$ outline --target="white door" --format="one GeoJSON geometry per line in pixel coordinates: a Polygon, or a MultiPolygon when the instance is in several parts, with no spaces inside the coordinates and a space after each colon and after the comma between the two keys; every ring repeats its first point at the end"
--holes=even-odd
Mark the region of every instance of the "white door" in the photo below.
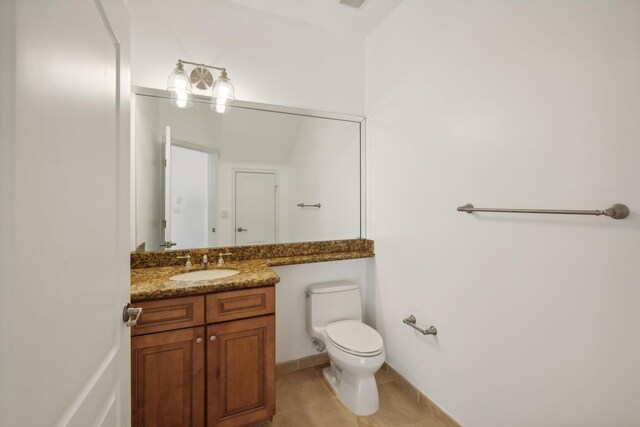
{"type": "Polygon", "coordinates": [[[235,171],[235,241],[237,245],[267,244],[276,242],[276,173],[246,172],[235,171]]]}
{"type": "Polygon", "coordinates": [[[122,321],[123,305],[129,301],[129,257],[128,250],[129,206],[129,42],[128,13],[122,0],[2,0],[0,7],[0,105],[2,144],[0,155],[0,297],[0,424],[4,426],[126,426],[130,424],[130,331],[122,321]]]}
{"type": "Polygon", "coordinates": [[[204,152],[172,145],[171,153],[171,240],[177,243],[174,249],[187,249],[208,247],[209,202],[208,197],[208,182],[209,154],[204,152]]]}

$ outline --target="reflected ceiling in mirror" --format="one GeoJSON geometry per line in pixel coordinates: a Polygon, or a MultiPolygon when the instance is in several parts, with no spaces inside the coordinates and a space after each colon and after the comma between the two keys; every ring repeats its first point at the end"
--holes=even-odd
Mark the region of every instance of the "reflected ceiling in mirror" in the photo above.
{"type": "Polygon", "coordinates": [[[195,96],[190,108],[177,108],[166,91],[144,88],[134,88],[132,171],[132,250],[148,251],[348,239],[362,237],[362,132],[363,118],[248,102],[236,101],[225,115],[212,111],[206,97],[195,96]]]}

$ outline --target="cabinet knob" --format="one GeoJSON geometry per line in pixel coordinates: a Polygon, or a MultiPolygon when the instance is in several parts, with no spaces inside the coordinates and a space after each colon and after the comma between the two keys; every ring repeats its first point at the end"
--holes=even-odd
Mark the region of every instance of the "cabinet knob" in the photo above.
{"type": "Polygon", "coordinates": [[[213,342],[216,340],[216,336],[215,335],[211,335],[213,336],[210,336],[210,341],[213,342]]]}
{"type": "Polygon", "coordinates": [[[203,339],[201,337],[197,337],[199,338],[195,338],[197,339],[195,340],[197,344],[199,344],[203,342],[203,339]]]}

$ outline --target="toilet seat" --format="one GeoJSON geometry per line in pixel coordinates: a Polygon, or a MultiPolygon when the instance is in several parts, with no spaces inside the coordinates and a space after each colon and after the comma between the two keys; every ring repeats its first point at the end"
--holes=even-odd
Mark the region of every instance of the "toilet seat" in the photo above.
{"type": "Polygon", "coordinates": [[[363,357],[371,357],[380,354],[383,350],[383,341],[381,336],[376,330],[361,322],[354,320],[346,320],[328,324],[326,328],[326,333],[327,337],[332,344],[341,350],[347,353],[363,357]]]}

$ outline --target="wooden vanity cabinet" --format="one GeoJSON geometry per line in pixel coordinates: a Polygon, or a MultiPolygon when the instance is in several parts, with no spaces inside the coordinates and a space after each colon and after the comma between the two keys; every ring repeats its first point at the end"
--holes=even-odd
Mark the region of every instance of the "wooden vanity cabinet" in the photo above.
{"type": "Polygon", "coordinates": [[[174,426],[179,427],[203,427],[205,423],[206,351],[205,296],[196,296],[140,302],[132,305],[143,308],[143,313],[132,331],[131,351],[132,355],[132,427],[174,426]]]}
{"type": "Polygon", "coordinates": [[[268,420],[275,414],[275,315],[263,316],[209,325],[207,327],[207,335],[209,339],[207,343],[207,414],[208,426],[231,427],[247,426],[268,420]]]}
{"type": "Polygon", "coordinates": [[[132,304],[144,308],[137,327],[132,328],[132,423],[134,427],[180,426],[203,427],[241,427],[267,421],[275,415],[275,288],[267,287],[221,292],[202,296],[174,298],[132,304]]]}
{"type": "Polygon", "coordinates": [[[204,427],[205,401],[205,326],[132,337],[132,426],[137,427],[167,426],[180,427],[204,427]]]}

